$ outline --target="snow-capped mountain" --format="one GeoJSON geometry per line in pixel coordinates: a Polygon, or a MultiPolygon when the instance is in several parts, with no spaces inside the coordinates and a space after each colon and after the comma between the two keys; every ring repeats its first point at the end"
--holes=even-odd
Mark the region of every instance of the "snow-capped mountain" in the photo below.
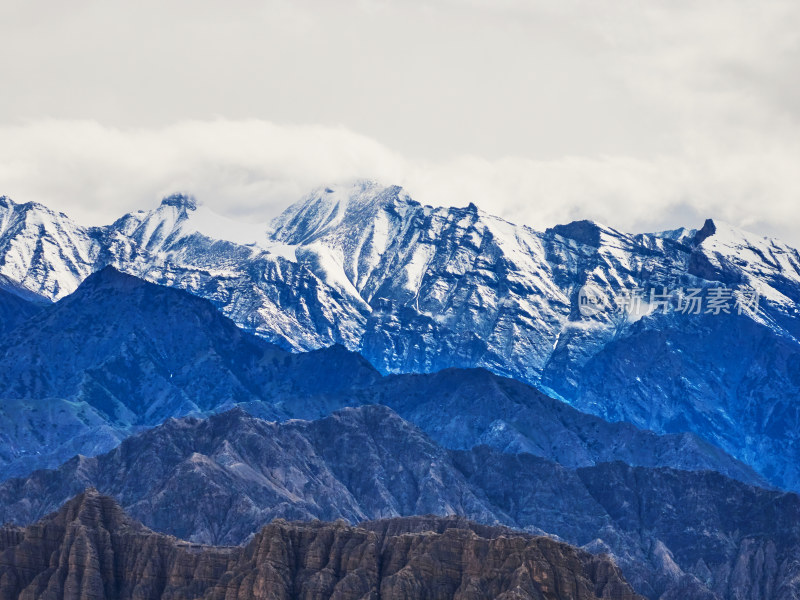
{"type": "Polygon", "coordinates": [[[709,220],[699,230],[687,229],[633,236],[584,220],[538,232],[505,222],[473,207],[432,209],[415,203],[401,190],[362,182],[349,191],[321,189],[276,218],[267,235],[293,249],[298,261],[345,293],[350,285],[371,308],[357,349],[383,371],[431,371],[450,366],[479,366],[532,383],[592,413],[664,432],[693,431],[755,466],[777,484],[796,488],[800,481],[797,467],[800,387],[800,331],[800,256],[794,248],[709,220]],[[584,314],[579,303],[584,289],[593,290],[605,303],[596,311],[584,314]],[[678,304],[694,288],[707,303],[697,315],[678,304]],[[718,310],[709,310],[711,299],[722,287],[730,297],[718,310]],[[633,290],[641,290],[638,309],[630,306],[633,290]]]}
{"type": "Polygon", "coordinates": [[[50,299],[60,298],[74,291],[82,280],[92,272],[97,261],[99,247],[88,230],[77,225],[62,213],[57,213],[37,203],[18,204],[4,196],[0,197],[0,274],[19,285],[23,289],[50,299]]]}
{"type": "Polygon", "coordinates": [[[170,196],[156,210],[126,215],[108,227],[84,229],[41,206],[0,201],[0,272],[33,292],[57,299],[74,290],[85,275],[108,264],[150,281],[179,287],[208,299],[241,326],[290,349],[306,350],[338,343],[360,352],[383,372],[428,372],[454,366],[480,366],[533,384],[587,411],[664,432],[693,431],[756,467],[778,485],[800,489],[800,450],[795,441],[800,425],[797,401],[800,397],[800,312],[800,256],[794,248],[709,220],[702,228],[633,235],[584,220],[539,231],[509,223],[475,208],[435,208],[418,204],[400,188],[361,181],[317,190],[275,218],[257,243],[243,244],[255,237],[250,229],[231,242],[230,230],[214,235],[212,218],[188,196],[170,196]],[[725,285],[729,312],[689,314],[677,310],[686,290],[697,288],[706,300],[725,285]],[[595,310],[584,312],[581,303],[587,289],[601,301],[595,310]],[[747,305],[747,291],[759,293],[758,303],[747,305]],[[642,291],[634,309],[631,290],[642,291]],[[658,299],[666,289],[669,300],[658,299]]]}

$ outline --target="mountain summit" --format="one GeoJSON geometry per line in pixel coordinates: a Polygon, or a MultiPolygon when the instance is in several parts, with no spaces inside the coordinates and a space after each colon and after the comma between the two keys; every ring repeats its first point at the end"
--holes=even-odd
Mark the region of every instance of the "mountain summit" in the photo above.
{"type": "Polygon", "coordinates": [[[184,194],[174,194],[162,199],[161,206],[168,206],[189,211],[193,211],[197,209],[197,200],[192,196],[184,194]]]}

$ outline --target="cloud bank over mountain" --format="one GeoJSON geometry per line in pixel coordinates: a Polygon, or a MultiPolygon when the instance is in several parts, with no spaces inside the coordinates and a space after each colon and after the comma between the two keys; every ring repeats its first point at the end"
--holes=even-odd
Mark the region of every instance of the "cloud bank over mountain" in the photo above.
{"type": "Polygon", "coordinates": [[[799,245],[800,214],[794,209],[800,188],[795,172],[800,156],[800,90],[795,73],[800,51],[800,5],[789,0],[729,2],[550,2],[539,0],[401,2],[390,0],[240,2],[235,13],[209,1],[163,5],[149,0],[123,7],[81,0],[64,7],[57,2],[0,9],[0,36],[11,51],[0,56],[0,75],[8,92],[0,97],[0,193],[61,208],[86,223],[98,223],[175,191],[189,191],[227,215],[263,222],[316,186],[359,177],[402,185],[423,204],[464,206],[471,201],[492,213],[539,228],[588,217],[629,232],[700,223],[709,216],[799,245]]]}
{"type": "Polygon", "coordinates": [[[315,187],[366,177],[404,186],[418,201],[435,206],[464,206],[471,202],[508,219],[539,229],[587,217],[629,231],[650,231],[700,223],[709,215],[754,231],[777,236],[797,246],[800,215],[791,209],[800,191],[793,169],[796,155],[784,153],[693,154],[642,158],[629,156],[571,157],[548,160],[513,157],[494,159],[460,156],[445,160],[424,160],[407,157],[369,138],[342,127],[281,125],[261,120],[221,120],[187,121],[159,128],[114,128],[91,121],[42,120],[0,127],[0,190],[20,202],[37,201],[68,213],[86,224],[109,223],[122,211],[140,208],[173,191],[190,192],[217,213],[241,220],[265,222],[315,187]]]}

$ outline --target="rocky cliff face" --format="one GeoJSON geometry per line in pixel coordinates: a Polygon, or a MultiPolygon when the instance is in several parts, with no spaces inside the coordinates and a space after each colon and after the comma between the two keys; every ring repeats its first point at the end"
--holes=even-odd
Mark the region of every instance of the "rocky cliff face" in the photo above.
{"type": "Polygon", "coordinates": [[[1,600],[59,598],[82,600],[104,598],[152,600],[205,598],[209,600],[267,598],[410,599],[591,599],[636,600],[635,595],[609,559],[598,557],[551,540],[482,529],[480,534],[460,524],[433,520],[421,528],[418,519],[407,524],[402,520],[374,523],[368,528],[355,528],[342,524],[292,524],[280,521],[265,527],[245,548],[217,548],[192,545],[152,532],[128,518],[114,501],[90,490],[71,500],[58,512],[27,528],[0,528],[0,596],[1,600]]]}
{"type": "Polygon", "coordinates": [[[546,538],[534,538],[481,528],[485,538],[473,530],[458,527],[459,523],[430,519],[428,523],[399,519],[374,523],[362,530],[313,524],[291,528],[281,525],[268,526],[243,552],[231,575],[208,597],[245,599],[255,597],[264,589],[286,589],[288,593],[275,595],[281,598],[300,597],[444,599],[523,599],[528,598],[563,599],[604,598],[624,600],[637,598],[608,558],[594,556],[546,538]],[[300,575],[290,585],[292,570],[300,575]],[[285,561],[287,547],[295,549],[285,561]],[[294,568],[287,568],[286,562],[295,561],[294,568]],[[282,540],[275,542],[276,533],[282,540]]]}
{"type": "Polygon", "coordinates": [[[727,599],[798,598],[793,584],[800,547],[800,496],[750,487],[713,473],[629,467],[617,462],[574,470],[528,454],[504,454],[485,446],[449,452],[383,406],[347,409],[316,422],[266,423],[238,410],[204,419],[176,420],[125,441],[118,449],[97,458],[76,457],[56,471],[39,471],[26,479],[10,480],[0,485],[0,520],[30,525],[90,485],[116,498],[129,513],[153,529],[199,543],[230,544],[245,542],[272,518],[346,520],[356,525],[366,520],[428,513],[444,516],[458,516],[491,525],[502,524],[532,533],[545,533],[590,550],[612,554],[635,589],[651,598],[727,599]]]}
{"type": "Polygon", "coordinates": [[[794,494],[772,492],[726,480],[715,473],[684,474],[667,469],[644,471],[617,462],[586,470],[578,469],[578,475],[595,500],[603,506],[616,524],[651,540],[650,551],[655,559],[690,576],[685,578],[700,582],[719,597],[752,600],[771,598],[799,598],[800,592],[800,497],[794,494]]]}
{"type": "Polygon", "coordinates": [[[712,472],[686,472],[663,468],[634,468],[618,462],[574,470],[550,467],[543,461],[532,456],[495,453],[486,448],[476,448],[470,452],[455,452],[454,462],[470,484],[483,490],[498,514],[508,514],[518,523],[531,519],[564,539],[590,550],[612,552],[635,590],[651,598],[786,599],[800,598],[796,581],[800,549],[800,495],[766,490],[732,481],[712,472]],[[554,507],[549,514],[542,513],[540,507],[554,507]]]}
{"type": "Polygon", "coordinates": [[[229,549],[207,549],[201,553],[195,547],[168,537],[155,534],[128,518],[112,499],[99,495],[95,490],[87,490],[63,506],[59,511],[24,529],[6,527],[0,530],[0,598],[7,600],[47,598],[81,599],[114,598],[194,598],[202,594],[224,573],[231,558],[229,549]]]}

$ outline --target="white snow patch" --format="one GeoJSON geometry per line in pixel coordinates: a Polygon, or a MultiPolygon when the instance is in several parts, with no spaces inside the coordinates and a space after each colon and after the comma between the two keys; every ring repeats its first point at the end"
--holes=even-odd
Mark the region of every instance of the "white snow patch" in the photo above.
{"type": "Polygon", "coordinates": [[[415,293],[419,290],[420,285],[434,251],[433,247],[427,244],[423,244],[417,246],[412,255],[411,259],[407,262],[405,267],[406,277],[404,284],[405,288],[415,293]]]}
{"type": "Polygon", "coordinates": [[[268,242],[261,245],[266,251],[275,256],[281,257],[294,263],[298,262],[297,261],[296,251],[297,247],[296,245],[286,244],[278,242],[268,242]]]}

